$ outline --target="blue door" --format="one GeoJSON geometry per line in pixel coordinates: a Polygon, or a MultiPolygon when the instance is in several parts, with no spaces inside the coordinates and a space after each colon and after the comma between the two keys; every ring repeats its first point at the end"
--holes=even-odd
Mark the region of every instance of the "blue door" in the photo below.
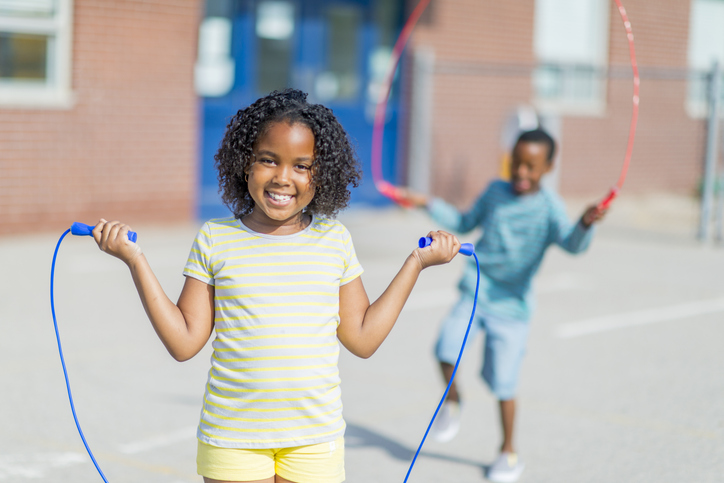
{"type": "MultiPolygon", "coordinates": [[[[267,0],[232,2],[220,0],[208,0],[207,15],[201,27],[197,68],[197,88],[202,96],[201,181],[198,215],[202,219],[228,215],[228,210],[221,204],[213,158],[223,136],[228,120],[240,109],[273,90],[294,87],[308,93],[310,101],[323,104],[331,109],[348,132],[357,151],[363,170],[362,186],[352,191],[352,202],[356,204],[382,205],[388,202],[375,190],[370,165],[372,132],[376,103],[386,77],[392,48],[402,23],[403,0],[267,0]],[[225,8],[209,8],[221,2],[225,8]],[[200,69],[200,64],[211,65],[209,69],[200,69]]],[[[399,107],[398,89],[393,87],[388,107],[384,135],[383,168],[385,179],[395,181],[399,175],[396,161],[399,107]]]]}

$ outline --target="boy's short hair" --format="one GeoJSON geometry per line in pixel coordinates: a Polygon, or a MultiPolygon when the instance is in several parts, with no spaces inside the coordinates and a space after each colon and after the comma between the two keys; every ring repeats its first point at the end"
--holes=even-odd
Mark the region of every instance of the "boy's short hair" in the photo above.
{"type": "Polygon", "coordinates": [[[544,130],[538,127],[537,129],[526,131],[520,134],[515,144],[515,146],[522,142],[539,143],[546,144],[549,149],[547,160],[548,164],[552,163],[555,154],[556,144],[553,138],[544,130]]]}

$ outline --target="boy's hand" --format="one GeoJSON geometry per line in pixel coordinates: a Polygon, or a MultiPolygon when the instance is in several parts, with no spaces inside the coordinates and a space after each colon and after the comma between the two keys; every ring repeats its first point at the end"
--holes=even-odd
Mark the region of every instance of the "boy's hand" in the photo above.
{"type": "Polygon", "coordinates": [[[435,265],[445,264],[451,261],[459,251],[461,244],[455,235],[442,231],[431,231],[427,236],[432,238],[432,242],[429,246],[422,248],[418,248],[413,251],[413,254],[417,259],[420,264],[422,269],[435,265]]]}
{"type": "Polygon", "coordinates": [[[108,222],[102,218],[92,231],[93,237],[101,250],[121,260],[129,266],[142,252],[140,246],[128,240],[127,234],[129,230],[129,226],[116,221],[108,222]]]}
{"type": "Polygon", "coordinates": [[[601,207],[597,205],[590,205],[584,212],[582,216],[581,220],[585,227],[590,227],[594,223],[598,222],[604,217],[608,210],[608,207],[601,207]]]}
{"type": "Polygon", "coordinates": [[[413,191],[408,188],[404,187],[397,187],[397,195],[401,198],[407,201],[413,205],[417,207],[423,207],[427,206],[429,200],[427,196],[413,191]]]}

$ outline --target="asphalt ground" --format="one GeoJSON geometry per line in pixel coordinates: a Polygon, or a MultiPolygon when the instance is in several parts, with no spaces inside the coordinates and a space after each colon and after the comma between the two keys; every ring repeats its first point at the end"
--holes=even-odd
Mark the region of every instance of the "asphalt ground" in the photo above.
{"type": "MultiPolygon", "coordinates": [[[[622,195],[585,254],[572,257],[552,247],[535,282],[538,303],[521,377],[517,445],[526,467],[520,482],[722,482],[724,473],[724,247],[696,242],[696,202],[665,197],[628,200],[622,195]]],[[[209,345],[191,361],[178,364],[168,355],[148,323],[125,265],[99,251],[90,238],[68,236],[61,246],[56,267],[55,306],[77,414],[92,451],[109,482],[201,482],[195,471],[195,431],[211,352],[209,345]]],[[[60,232],[0,238],[1,289],[0,324],[0,482],[102,482],[85,450],[73,421],[55,337],[49,299],[50,266],[60,232]]],[[[402,482],[444,388],[431,351],[440,321],[455,300],[462,259],[424,271],[393,332],[374,356],[363,361],[343,350],[340,362],[346,422],[346,467],[348,483],[402,482]]],[[[479,377],[482,341],[482,335],[469,342],[457,378],[464,400],[461,431],[455,440],[444,444],[428,439],[410,475],[409,482],[484,482],[484,468],[494,460],[501,439],[496,404],[479,377]]],[[[365,273],[362,278],[372,299],[383,291],[421,235],[436,227],[423,213],[394,209],[352,210],[339,217],[351,230],[365,273]]],[[[183,283],[182,268],[199,223],[168,226],[134,226],[146,255],[170,297],[175,300],[183,283]]],[[[569,199],[571,213],[578,213],[583,205],[569,199]]]]}

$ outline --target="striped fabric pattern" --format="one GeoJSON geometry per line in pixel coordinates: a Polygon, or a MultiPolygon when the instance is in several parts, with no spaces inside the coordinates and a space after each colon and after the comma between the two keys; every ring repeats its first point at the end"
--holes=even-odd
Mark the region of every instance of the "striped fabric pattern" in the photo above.
{"type": "MultiPolygon", "coordinates": [[[[483,234],[475,244],[475,250],[480,262],[481,275],[478,305],[480,312],[501,318],[517,320],[530,320],[534,302],[531,289],[532,279],[539,269],[547,249],[554,243],[571,254],[585,251],[591,243],[594,227],[586,228],[581,222],[571,223],[562,200],[556,193],[543,187],[534,193],[517,195],[509,182],[496,180],[489,185],[467,212],[460,212],[457,208],[441,199],[433,199],[428,208],[432,218],[446,229],[465,234],[479,228],[483,234]]],[[[474,296],[477,274],[476,262],[471,259],[466,264],[460,287],[463,292],[474,296]]]]}
{"type": "Polygon", "coordinates": [[[315,444],[334,440],[344,433],[339,371],[337,365],[340,347],[335,333],[339,322],[339,287],[360,276],[363,270],[357,259],[350,234],[340,222],[315,217],[306,230],[289,236],[273,236],[253,232],[235,218],[213,219],[201,228],[194,242],[183,274],[215,286],[215,333],[211,364],[197,436],[203,443],[226,448],[280,448],[315,444]]]}

